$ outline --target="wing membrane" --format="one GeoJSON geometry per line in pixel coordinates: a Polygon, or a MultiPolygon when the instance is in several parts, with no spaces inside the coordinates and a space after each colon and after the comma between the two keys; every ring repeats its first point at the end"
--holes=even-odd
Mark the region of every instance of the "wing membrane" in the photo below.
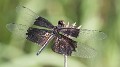
{"type": "Polygon", "coordinates": [[[12,23],[10,23],[6,25],[6,28],[11,32],[17,35],[18,36],[25,38],[26,36],[27,30],[29,27],[25,25],[12,23]]]}
{"type": "Polygon", "coordinates": [[[75,37],[77,38],[79,34],[79,30],[81,29],[71,28],[63,28],[59,31],[65,34],[70,36],[75,37]]]}
{"type": "Polygon", "coordinates": [[[106,34],[98,30],[92,30],[84,29],[80,29],[79,38],[81,40],[94,40],[92,41],[97,40],[102,40],[106,38],[108,36],[106,34]]]}
{"type": "Polygon", "coordinates": [[[53,46],[52,45],[52,50],[55,52],[60,54],[64,54],[70,56],[73,50],[74,52],[75,50],[75,49],[77,46],[77,42],[72,40],[72,39],[69,38],[63,35],[59,35],[61,36],[55,38],[55,42],[53,46]]]}
{"type": "Polygon", "coordinates": [[[51,31],[49,30],[41,29],[33,28],[29,28],[27,31],[26,36],[27,34],[27,40],[29,40],[35,43],[37,43],[37,44],[42,46],[47,42],[51,35],[51,31]]]}
{"type": "Polygon", "coordinates": [[[83,58],[93,58],[97,55],[97,51],[93,48],[85,44],[79,42],[76,49],[76,52],[74,52],[73,51],[72,56],[75,56],[83,58]]]}
{"type": "Polygon", "coordinates": [[[24,17],[22,18],[28,21],[26,22],[30,22],[32,24],[43,27],[49,28],[53,28],[54,27],[49,21],[44,18],[41,17],[34,12],[30,9],[24,6],[20,5],[17,7],[17,12],[21,11],[21,13],[25,15],[21,16],[24,17]]]}
{"type": "Polygon", "coordinates": [[[40,17],[38,17],[34,23],[34,25],[35,25],[48,28],[52,29],[54,27],[47,19],[40,17]]]}
{"type": "Polygon", "coordinates": [[[36,19],[40,16],[35,13],[35,12],[28,8],[24,6],[20,5],[19,4],[16,8],[16,12],[18,13],[20,17],[19,20],[24,20],[30,24],[30,25],[34,25],[33,24],[35,20],[36,19]]]}

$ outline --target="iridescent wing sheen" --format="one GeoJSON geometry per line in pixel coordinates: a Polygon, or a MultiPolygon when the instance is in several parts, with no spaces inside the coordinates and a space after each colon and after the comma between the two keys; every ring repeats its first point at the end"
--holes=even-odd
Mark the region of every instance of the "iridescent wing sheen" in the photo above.
{"type": "Polygon", "coordinates": [[[32,24],[43,27],[50,28],[50,29],[54,27],[48,20],[42,17],[41,17],[34,12],[30,9],[24,6],[20,5],[17,7],[17,12],[21,13],[20,12],[20,10],[23,15],[22,18],[23,16],[23,20],[24,18],[28,23],[29,21],[32,26],[32,24]]]}
{"type": "Polygon", "coordinates": [[[28,37],[26,36],[27,30],[29,27],[25,25],[12,23],[10,23],[6,25],[6,28],[11,32],[15,34],[20,37],[24,38],[28,37]]]}
{"type": "Polygon", "coordinates": [[[27,31],[26,36],[27,34],[27,38],[26,39],[38,44],[39,45],[43,46],[47,41],[48,43],[48,40],[52,34],[50,33],[52,33],[51,30],[40,29],[36,28],[29,28],[27,31]]]}
{"type": "Polygon", "coordinates": [[[88,45],[78,42],[76,50],[76,52],[74,52],[73,51],[72,56],[84,58],[93,58],[97,55],[97,51],[95,49],[88,45]]]}
{"type": "Polygon", "coordinates": [[[74,41],[71,39],[65,36],[60,34],[59,36],[55,37],[55,41],[52,47],[52,50],[57,53],[66,55],[70,56],[73,50],[74,52],[77,44],[77,43],[78,42],[74,41]]]}
{"type": "Polygon", "coordinates": [[[61,32],[67,35],[68,36],[76,37],[77,38],[79,34],[80,29],[72,28],[61,28],[60,31],[61,32]]]}
{"type": "Polygon", "coordinates": [[[93,30],[85,29],[80,29],[79,37],[77,37],[81,40],[93,40],[91,41],[98,40],[102,40],[106,38],[108,36],[106,34],[101,31],[97,30],[93,30]]]}

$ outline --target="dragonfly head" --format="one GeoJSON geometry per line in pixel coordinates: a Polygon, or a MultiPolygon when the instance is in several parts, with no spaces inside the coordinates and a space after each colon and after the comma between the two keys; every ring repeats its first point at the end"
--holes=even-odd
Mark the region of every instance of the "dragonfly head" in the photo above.
{"type": "Polygon", "coordinates": [[[63,20],[59,20],[58,23],[58,27],[64,27],[65,25],[64,21],[63,20]]]}

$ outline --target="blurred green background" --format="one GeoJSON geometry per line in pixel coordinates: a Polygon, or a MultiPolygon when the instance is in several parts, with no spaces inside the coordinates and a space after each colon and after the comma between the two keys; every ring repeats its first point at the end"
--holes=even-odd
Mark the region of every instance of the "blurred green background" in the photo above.
{"type": "MultiPolygon", "coordinates": [[[[37,51],[40,48],[35,44],[30,42],[23,39],[20,39],[18,38],[7,30],[6,28],[6,24],[13,22],[16,22],[20,24],[30,24],[26,22],[18,22],[18,19],[21,17],[19,13],[16,13],[16,7],[20,4],[29,8],[41,16],[47,18],[50,22],[51,20],[52,24],[56,25],[58,20],[64,20],[67,22],[69,21],[70,23],[77,22],[77,25],[81,25],[84,27],[82,28],[91,29],[95,29],[103,31],[107,36],[108,37],[100,42],[97,42],[96,40],[96,47],[99,51],[100,54],[95,58],[91,59],[78,58],[70,57],[68,59],[68,67],[120,67],[120,29],[120,0],[0,0],[0,67],[63,67],[63,63],[64,59],[62,55],[57,54],[51,51],[50,46],[48,47],[38,56],[35,55],[37,51]]],[[[17,35],[18,37],[20,36],[18,35],[17,35]]],[[[23,20],[25,19],[24,17],[23,20]]]]}

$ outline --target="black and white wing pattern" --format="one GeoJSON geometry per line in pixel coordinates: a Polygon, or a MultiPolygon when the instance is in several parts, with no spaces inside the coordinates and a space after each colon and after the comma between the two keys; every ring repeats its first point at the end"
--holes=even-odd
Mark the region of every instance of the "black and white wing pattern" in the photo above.
{"type": "Polygon", "coordinates": [[[71,56],[72,52],[76,50],[74,49],[77,48],[77,42],[72,40],[72,39],[69,38],[63,35],[58,36],[60,37],[55,37],[54,39],[55,41],[52,47],[52,50],[57,53],[66,55],[71,56]]]}

